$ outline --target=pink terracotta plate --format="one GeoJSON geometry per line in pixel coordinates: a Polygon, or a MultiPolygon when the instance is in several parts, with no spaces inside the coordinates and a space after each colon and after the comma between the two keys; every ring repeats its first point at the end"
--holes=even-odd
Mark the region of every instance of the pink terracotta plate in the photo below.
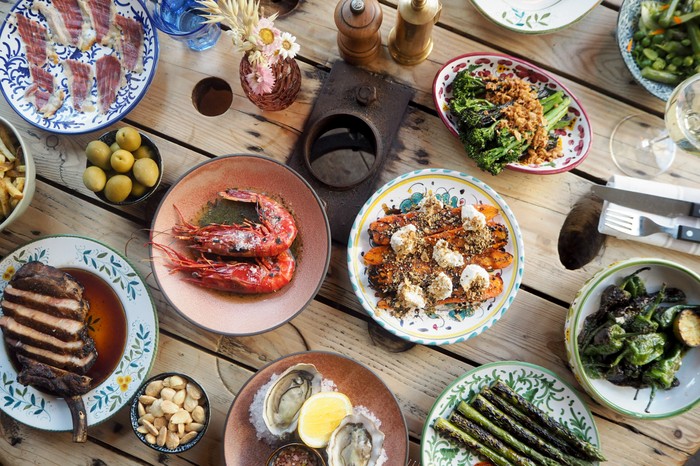
{"type": "Polygon", "coordinates": [[[332,381],[336,386],[338,391],[348,396],[354,406],[365,406],[381,423],[380,430],[385,434],[384,445],[387,459],[383,466],[404,466],[408,458],[408,433],[404,418],[395,397],[379,377],[363,365],[339,354],[327,352],[310,351],[290,355],[279,359],[262,368],[247,381],[234,400],[226,421],[224,436],[224,452],[226,464],[232,466],[264,465],[269,456],[282,442],[276,445],[269,445],[263,440],[258,440],[255,428],[251,423],[249,409],[256,393],[262,386],[268,383],[273,375],[279,375],[291,366],[301,363],[313,364],[321,374],[323,379],[332,381]]]}
{"type": "Polygon", "coordinates": [[[188,257],[195,257],[186,242],[172,236],[172,227],[180,222],[176,207],[187,221],[196,221],[209,202],[216,200],[219,192],[231,188],[249,190],[267,195],[286,207],[294,218],[299,232],[291,249],[296,259],[296,268],[291,282],[276,292],[253,295],[246,295],[209,289],[184,280],[189,275],[184,272],[173,272],[163,251],[153,246],[149,247],[154,275],[166,299],[184,317],[198,326],[217,333],[232,335],[250,335],[270,330],[288,321],[304,309],[317,293],[325,277],[329,263],[331,242],[328,220],[320,200],[305,180],[285,165],[270,158],[254,155],[233,155],[218,157],[194,167],[177,181],[166,194],[156,212],[151,231],[151,241],[168,246],[188,257]]]}

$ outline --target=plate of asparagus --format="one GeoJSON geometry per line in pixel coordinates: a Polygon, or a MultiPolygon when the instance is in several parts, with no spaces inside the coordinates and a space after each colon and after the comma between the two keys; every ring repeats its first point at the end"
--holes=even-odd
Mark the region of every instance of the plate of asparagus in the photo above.
{"type": "Polygon", "coordinates": [[[600,448],[599,434],[591,413],[574,389],[552,372],[540,366],[518,361],[503,361],[483,365],[466,373],[446,388],[433,405],[424,426],[421,444],[421,463],[433,466],[448,466],[456,464],[474,466],[486,461],[496,466],[515,464],[553,466],[557,465],[584,466],[596,465],[605,460],[600,448]]]}

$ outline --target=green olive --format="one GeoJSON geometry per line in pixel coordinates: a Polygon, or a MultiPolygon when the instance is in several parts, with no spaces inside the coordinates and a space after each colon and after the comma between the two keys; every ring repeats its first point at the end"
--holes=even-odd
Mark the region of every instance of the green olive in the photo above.
{"type": "Polygon", "coordinates": [[[153,153],[152,148],[146,145],[142,145],[134,151],[132,152],[134,156],[136,159],[147,158],[153,158],[153,153]]]}
{"type": "Polygon", "coordinates": [[[116,152],[116,151],[121,149],[117,142],[115,142],[110,145],[111,154],[112,153],[116,152]]]}
{"type": "Polygon", "coordinates": [[[120,148],[129,151],[134,151],[141,146],[141,136],[137,130],[131,127],[122,127],[117,131],[116,136],[116,141],[120,148]]]}
{"type": "Polygon", "coordinates": [[[106,183],[104,190],[105,197],[111,202],[122,202],[128,197],[132,189],[132,180],[126,175],[119,174],[109,178],[106,183]]]}
{"type": "Polygon", "coordinates": [[[83,176],[83,182],[87,189],[94,192],[98,192],[104,189],[107,179],[105,172],[99,167],[95,165],[89,167],[84,171],[83,176]]]}
{"type": "Polygon", "coordinates": [[[157,182],[159,174],[159,169],[157,164],[153,159],[146,158],[136,160],[133,166],[133,174],[135,179],[140,183],[147,187],[153,187],[157,182]]]}
{"type": "Polygon", "coordinates": [[[139,198],[143,196],[148,190],[148,188],[142,184],[137,181],[132,181],[132,188],[130,194],[131,196],[135,198],[139,198]]]}
{"type": "Polygon", "coordinates": [[[111,156],[110,163],[112,168],[119,173],[126,173],[131,169],[134,164],[134,156],[131,152],[121,149],[114,152],[111,156]]]}
{"type": "Polygon", "coordinates": [[[103,142],[98,140],[95,140],[88,143],[85,152],[88,160],[93,164],[104,170],[110,170],[110,159],[112,152],[109,146],[103,142]]]}

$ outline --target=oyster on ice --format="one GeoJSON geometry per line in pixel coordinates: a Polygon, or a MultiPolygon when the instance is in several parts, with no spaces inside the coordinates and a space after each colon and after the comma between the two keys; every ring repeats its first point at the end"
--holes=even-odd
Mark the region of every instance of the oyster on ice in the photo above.
{"type": "Polygon", "coordinates": [[[280,436],[292,432],[296,429],[300,409],[304,402],[312,395],[321,391],[321,385],[322,379],[321,375],[314,365],[301,363],[288,368],[269,388],[265,395],[263,407],[263,419],[268,429],[273,435],[280,436]]]}
{"type": "Polygon", "coordinates": [[[384,435],[370,418],[362,414],[357,413],[346,416],[331,436],[326,450],[328,457],[328,466],[372,466],[376,464],[382,453],[384,435]]]}

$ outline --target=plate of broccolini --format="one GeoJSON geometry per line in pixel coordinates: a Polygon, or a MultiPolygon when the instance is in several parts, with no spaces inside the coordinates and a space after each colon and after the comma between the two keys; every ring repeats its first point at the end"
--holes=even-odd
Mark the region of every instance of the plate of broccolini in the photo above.
{"type": "Polygon", "coordinates": [[[566,87],[545,71],[520,59],[498,53],[472,53],[459,56],[449,61],[438,71],[433,84],[433,98],[438,113],[448,130],[460,139],[467,155],[482,170],[497,176],[504,168],[535,174],[554,174],[570,170],[584,161],[592,145],[592,131],[591,124],[581,104],[566,87]]]}

